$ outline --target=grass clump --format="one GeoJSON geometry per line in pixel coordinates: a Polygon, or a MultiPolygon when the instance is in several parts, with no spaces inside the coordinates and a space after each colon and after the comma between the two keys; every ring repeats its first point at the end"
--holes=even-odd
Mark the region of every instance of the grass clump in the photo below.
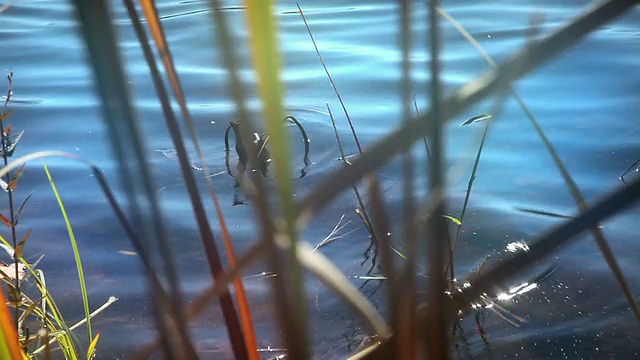
{"type": "Polygon", "coordinates": [[[13,93],[12,88],[13,71],[9,71],[8,76],[8,86],[3,109],[0,115],[0,147],[4,165],[0,179],[0,185],[8,198],[8,216],[0,214],[0,219],[9,231],[9,240],[0,234],[0,247],[13,259],[10,264],[4,263],[0,264],[0,276],[7,296],[0,296],[0,354],[3,359],[34,359],[42,357],[49,359],[53,357],[68,359],[94,359],[100,333],[94,335],[91,325],[91,318],[116,301],[115,297],[110,297],[103,306],[91,312],[81,259],[76,239],[62,200],[52,176],[43,159],[43,168],[51,186],[63,216],[71,243],[78,274],[86,317],[72,325],[68,325],[53,298],[47,284],[45,272],[38,267],[44,255],[31,263],[25,259],[25,246],[33,231],[29,229],[20,236],[21,230],[18,226],[22,213],[33,193],[28,194],[16,207],[16,191],[27,161],[9,162],[24,132],[13,134],[13,127],[8,121],[13,112],[7,110],[13,93]],[[80,344],[74,330],[86,323],[87,331],[87,353],[80,353],[78,348],[80,344]],[[36,291],[32,291],[33,286],[28,285],[28,280],[35,284],[36,291]],[[12,316],[8,316],[9,308],[13,309],[12,316]]]}

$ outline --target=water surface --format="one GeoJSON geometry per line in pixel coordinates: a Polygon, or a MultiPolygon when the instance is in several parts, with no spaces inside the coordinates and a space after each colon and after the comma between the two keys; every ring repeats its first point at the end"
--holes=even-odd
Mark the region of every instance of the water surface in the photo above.
{"type": "MultiPolygon", "coordinates": [[[[621,185],[618,176],[640,156],[638,116],[640,11],[635,10],[602,28],[514,86],[541,122],[589,202],[621,185]]],[[[70,3],[51,1],[19,1],[0,16],[3,50],[0,61],[3,73],[13,68],[15,103],[10,104],[14,129],[26,130],[16,154],[52,149],[74,153],[98,165],[118,189],[115,167],[79,28],[70,3]]],[[[473,318],[463,321],[464,335],[456,353],[462,358],[594,358],[639,356],[638,326],[592,240],[584,234],[581,241],[561,251],[550,263],[557,271],[535,291],[502,305],[525,320],[516,328],[493,312],[486,312],[487,346],[476,332],[473,318]]],[[[457,257],[459,274],[472,271],[487,254],[499,259],[506,244],[519,240],[528,241],[560,220],[520,212],[515,208],[532,208],[570,215],[577,213],[572,200],[542,143],[515,101],[508,98],[485,146],[457,257]]],[[[343,97],[365,148],[401,122],[398,10],[393,2],[371,1],[365,3],[337,0],[324,2],[301,1],[319,47],[343,97]]],[[[151,311],[138,259],[118,251],[131,249],[86,166],[59,157],[46,160],[63,197],[78,238],[87,275],[92,307],[97,307],[112,294],[121,299],[95,321],[104,358],[122,358],[153,337],[151,311]]],[[[248,219],[253,214],[248,206],[233,206],[233,179],[224,173],[224,133],[235,114],[219,52],[213,47],[215,36],[207,1],[162,2],[157,4],[212,173],[223,172],[214,178],[238,252],[256,240],[255,227],[248,219]]],[[[208,285],[208,272],[177,165],[144,60],[122,4],[111,3],[131,89],[146,138],[150,162],[172,237],[189,298],[208,285]]],[[[347,124],[293,1],[280,1],[276,9],[281,34],[287,111],[303,123],[311,139],[311,164],[306,177],[295,182],[300,194],[341,165],[325,103],[337,114],[339,132],[349,155],[357,153],[347,124]]],[[[22,217],[21,230],[34,229],[26,250],[29,256],[45,255],[41,265],[56,299],[70,323],[83,317],[73,257],[63,221],[40,165],[35,161],[27,167],[16,196],[20,198],[35,192],[22,217]]],[[[499,61],[525,45],[531,15],[543,15],[543,35],[577,15],[587,2],[484,1],[480,3],[447,2],[445,8],[499,61]]],[[[311,277],[307,283],[314,348],[318,358],[342,358],[357,348],[366,334],[360,321],[311,277]]],[[[369,239],[354,211],[356,204],[353,194],[347,191],[315,219],[302,235],[313,244],[321,242],[344,214],[344,237],[321,250],[348,275],[366,275],[372,263],[362,264],[369,239]]],[[[446,131],[452,215],[458,216],[483,125],[460,127],[456,124],[478,113],[492,112],[492,98],[463,113],[446,131]]],[[[452,91],[490,68],[450,24],[445,23],[443,60],[446,89],[452,91]]],[[[636,222],[638,206],[602,225],[634,290],[640,288],[637,266],[636,222]]],[[[256,276],[246,279],[262,348],[280,347],[269,295],[269,278],[256,276]]],[[[427,13],[422,4],[415,7],[413,67],[416,104],[424,112],[428,99],[427,13]]],[[[230,358],[222,317],[215,309],[199,320],[194,329],[203,358],[230,358]]],[[[401,185],[397,160],[380,172],[390,213],[401,217],[401,185]]],[[[260,118],[248,46],[238,46],[243,81],[250,96],[251,115],[260,118]]],[[[243,43],[247,38],[241,2],[225,1],[225,9],[236,42],[243,43]]],[[[374,303],[384,309],[384,293],[380,283],[353,280],[374,303]]],[[[425,151],[420,143],[415,148],[417,185],[425,183],[425,151]]],[[[249,274],[258,274],[266,268],[258,264],[249,274]]]]}

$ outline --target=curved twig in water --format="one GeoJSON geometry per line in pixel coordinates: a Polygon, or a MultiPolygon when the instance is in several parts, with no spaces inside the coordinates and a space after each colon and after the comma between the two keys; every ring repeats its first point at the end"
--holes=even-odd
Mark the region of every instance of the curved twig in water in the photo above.
{"type": "MultiPolygon", "coordinates": [[[[267,170],[268,166],[271,161],[271,156],[266,146],[270,138],[267,133],[259,134],[254,132],[254,141],[258,150],[256,156],[259,161],[259,169],[264,177],[267,177],[267,170]]],[[[299,178],[306,176],[306,169],[309,165],[310,161],[308,156],[310,147],[310,141],[304,128],[298,120],[293,115],[287,115],[282,121],[290,121],[296,124],[302,136],[305,148],[303,161],[305,166],[301,169],[299,178]]],[[[227,128],[225,134],[225,164],[229,175],[235,178],[237,177],[231,172],[230,161],[229,131],[233,129],[234,135],[238,140],[239,122],[233,120],[227,128]]],[[[239,159],[239,165],[246,168],[248,157],[247,151],[241,142],[236,140],[235,149],[239,159]]]]}

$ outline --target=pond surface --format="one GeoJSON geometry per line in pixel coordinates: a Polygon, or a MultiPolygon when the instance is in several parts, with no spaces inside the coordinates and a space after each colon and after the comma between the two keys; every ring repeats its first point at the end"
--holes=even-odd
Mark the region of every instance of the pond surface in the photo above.
{"type": "MultiPolygon", "coordinates": [[[[618,177],[640,156],[638,113],[640,109],[640,9],[636,9],[600,29],[514,86],[537,117],[589,202],[622,185],[618,177]]],[[[98,165],[119,190],[115,165],[73,9],[67,1],[19,1],[0,15],[0,36],[3,46],[0,62],[3,73],[14,69],[14,102],[10,104],[14,129],[25,131],[16,155],[45,149],[72,152],[98,165]]],[[[640,356],[639,327],[591,237],[583,234],[580,241],[564,249],[541,267],[554,266],[556,271],[534,291],[501,304],[511,313],[525,319],[512,325],[497,312],[485,312],[486,344],[476,331],[473,319],[465,319],[457,353],[460,358],[628,358],[640,356]]],[[[509,98],[490,133],[479,168],[456,260],[459,275],[472,271],[488,255],[499,259],[508,243],[531,240],[538,232],[560,223],[558,219],[518,211],[518,207],[574,215],[575,205],[548,153],[517,103],[509,98]]],[[[301,1],[321,52],[335,80],[365,147],[400,124],[400,64],[398,12],[392,1],[301,1]]],[[[96,319],[93,326],[101,333],[100,358],[123,358],[153,337],[151,311],[138,257],[127,255],[133,249],[117,223],[88,168],[65,158],[47,159],[79,241],[93,309],[114,294],[120,300],[96,319]]],[[[238,253],[257,240],[249,206],[233,206],[234,186],[224,167],[224,133],[234,113],[218,51],[213,49],[214,34],[207,1],[159,2],[158,7],[212,173],[221,173],[213,177],[238,253]]],[[[113,1],[114,15],[133,95],[146,137],[149,158],[177,255],[186,295],[192,297],[209,284],[208,272],[173,150],[145,63],[122,4],[113,1]]],[[[325,103],[332,107],[348,155],[357,154],[349,129],[293,1],[281,1],[275,10],[281,32],[287,112],[300,119],[311,139],[311,165],[296,185],[301,194],[342,164],[325,103]]],[[[69,323],[82,318],[81,300],[73,256],[62,217],[38,160],[27,166],[16,196],[20,199],[35,191],[21,218],[20,231],[34,230],[24,253],[32,259],[45,255],[41,263],[48,284],[69,323]]],[[[504,1],[446,2],[445,8],[499,61],[525,45],[531,16],[542,16],[541,30],[544,35],[579,13],[587,1],[504,1]]],[[[347,274],[355,276],[367,275],[372,263],[363,256],[370,241],[355,212],[356,200],[351,192],[345,192],[312,222],[302,236],[317,245],[344,216],[340,239],[320,250],[347,274]]],[[[308,278],[308,297],[315,353],[319,359],[343,358],[358,347],[365,334],[362,323],[318,282],[308,278]]],[[[457,126],[468,117],[492,111],[493,98],[467,111],[447,129],[447,142],[451,214],[458,217],[483,125],[457,126]]],[[[443,22],[445,44],[443,56],[445,86],[450,92],[490,68],[449,23],[443,22]]],[[[636,239],[639,210],[637,206],[602,225],[636,295],[640,295],[639,246],[636,239]]],[[[261,346],[265,349],[280,347],[268,291],[270,278],[257,275],[246,278],[261,346]]],[[[428,101],[428,54],[425,49],[427,11],[421,3],[414,10],[415,51],[412,56],[417,105],[424,112],[428,101]]],[[[193,327],[203,358],[230,358],[222,316],[214,308],[193,327]]],[[[391,162],[380,174],[389,210],[397,223],[401,216],[401,186],[398,161],[391,162]]],[[[258,119],[260,109],[247,46],[237,46],[252,113],[258,119]]],[[[247,38],[241,2],[224,1],[234,38],[242,44],[247,38]]],[[[352,279],[375,304],[384,308],[384,291],[378,291],[382,283],[352,279]]],[[[415,145],[417,184],[424,184],[424,147],[415,145]]],[[[260,274],[266,267],[257,264],[248,274],[260,274]]]]}

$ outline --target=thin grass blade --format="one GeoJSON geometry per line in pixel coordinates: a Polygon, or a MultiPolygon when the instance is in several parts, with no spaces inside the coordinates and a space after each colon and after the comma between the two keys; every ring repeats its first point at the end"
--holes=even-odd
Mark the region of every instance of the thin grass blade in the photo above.
{"type": "Polygon", "coordinates": [[[570,216],[544,210],[532,209],[528,208],[516,207],[515,210],[527,213],[544,216],[556,218],[567,219],[571,219],[575,217],[571,216],[570,216]]]}
{"type": "Polygon", "coordinates": [[[97,345],[98,342],[100,337],[100,333],[98,332],[88,348],[87,353],[87,360],[93,359],[94,358],[97,345]]]}
{"type": "Polygon", "coordinates": [[[246,0],[248,26],[255,69],[258,77],[258,90],[263,104],[263,114],[272,144],[272,152],[276,173],[276,184],[280,198],[280,205],[285,229],[281,229],[291,241],[286,262],[289,273],[280,275],[290,277],[290,295],[295,301],[290,302],[295,334],[295,338],[290,339],[289,355],[293,358],[305,359],[310,357],[308,342],[306,300],[301,268],[296,256],[297,248],[297,229],[295,220],[297,215],[296,205],[293,198],[294,190],[291,178],[291,171],[289,161],[291,154],[284,124],[282,120],[284,116],[283,99],[283,88],[280,78],[281,57],[277,44],[277,30],[275,17],[273,16],[272,1],[268,0],[246,0]]]}
{"type": "Polygon", "coordinates": [[[65,208],[64,204],[49,170],[44,159],[42,159],[43,168],[50,183],[53,192],[55,196],[62,214],[71,244],[77,269],[81,290],[81,294],[87,322],[88,338],[90,343],[93,339],[93,335],[90,318],[90,306],[82,262],[76,238],[65,208]]]}
{"type": "Polygon", "coordinates": [[[296,4],[303,21],[311,40],[319,60],[320,61],[333,89],[339,102],[346,117],[354,138],[356,145],[358,149],[359,153],[362,153],[362,147],[358,137],[352,120],[347,109],[345,104],[329,71],[320,52],[314,37],[308,24],[306,17],[299,4],[296,4]]]}
{"type": "Polygon", "coordinates": [[[18,224],[21,213],[24,207],[33,194],[33,192],[31,192],[22,202],[16,212],[14,220],[14,226],[17,226],[18,224]]]}

